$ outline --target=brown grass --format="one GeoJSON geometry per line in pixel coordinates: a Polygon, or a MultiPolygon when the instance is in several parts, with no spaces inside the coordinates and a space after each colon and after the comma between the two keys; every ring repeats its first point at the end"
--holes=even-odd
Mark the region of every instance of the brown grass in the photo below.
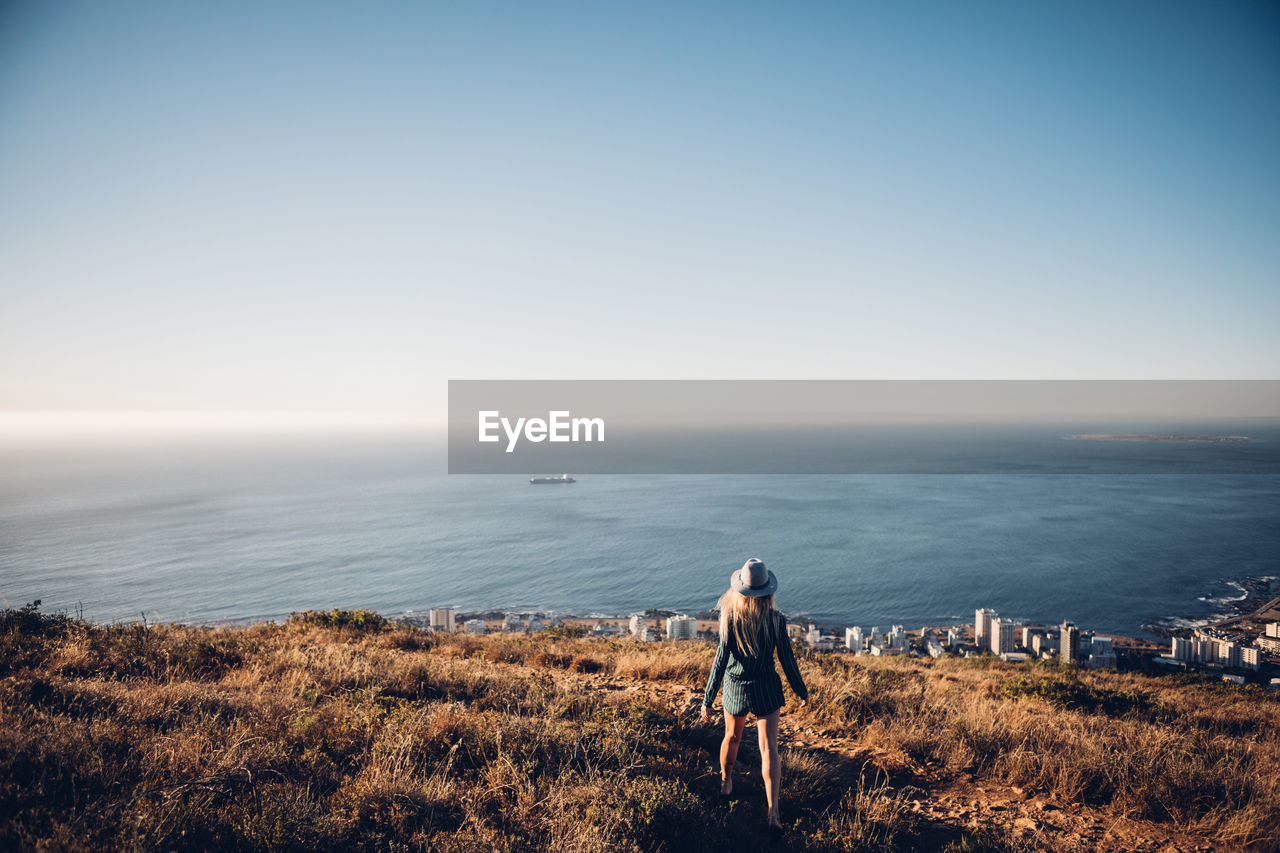
{"type": "MultiPolygon", "coordinates": [[[[286,624],[215,630],[174,626],[94,626],[24,610],[6,611],[0,625],[0,849],[119,849],[658,850],[709,849],[889,850],[911,848],[919,830],[909,808],[910,787],[873,768],[849,781],[814,754],[786,753],[783,811],[792,826],[783,838],[762,839],[763,807],[758,782],[726,806],[719,801],[715,767],[716,731],[637,692],[583,691],[575,672],[680,684],[700,690],[714,650],[703,643],[647,644],[557,636],[441,636],[390,624],[374,614],[303,614],[286,624]]],[[[1165,822],[1241,847],[1274,849],[1280,836],[1279,703],[1254,691],[1102,673],[1086,674],[965,662],[804,657],[802,664],[814,699],[800,720],[916,766],[1021,785],[1065,802],[1094,802],[1135,818],[1165,822]]],[[[956,840],[957,849],[1013,849],[1005,840],[974,836],[956,840]]]]}

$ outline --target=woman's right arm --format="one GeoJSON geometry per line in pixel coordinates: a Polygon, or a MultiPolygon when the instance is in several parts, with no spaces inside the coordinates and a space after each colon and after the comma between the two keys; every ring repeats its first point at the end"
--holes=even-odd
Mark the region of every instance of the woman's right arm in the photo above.
{"type": "Polygon", "coordinates": [[[703,708],[710,709],[721,686],[725,673],[728,661],[728,647],[722,638],[708,680],[704,693],[703,708]]]}

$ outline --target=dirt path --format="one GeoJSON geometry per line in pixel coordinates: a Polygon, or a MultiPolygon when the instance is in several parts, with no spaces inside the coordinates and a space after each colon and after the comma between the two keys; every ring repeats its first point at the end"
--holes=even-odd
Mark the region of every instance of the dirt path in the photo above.
{"type": "MultiPolygon", "coordinates": [[[[891,789],[907,789],[926,836],[937,840],[940,846],[966,832],[984,831],[1023,842],[1027,847],[1058,851],[1112,851],[1116,853],[1175,853],[1235,849],[1163,824],[1132,820],[1108,810],[1079,803],[1062,803],[1013,787],[919,765],[904,753],[862,745],[838,731],[821,728],[784,711],[779,723],[783,750],[787,754],[807,756],[833,768],[843,784],[856,784],[858,778],[887,780],[891,789]]],[[[701,691],[671,681],[651,681],[593,673],[563,672],[559,680],[568,686],[591,692],[638,693],[667,706],[678,714],[697,715],[701,704],[701,691]]],[[[745,737],[736,777],[753,785],[752,768],[758,768],[758,753],[751,737],[745,737]]]]}

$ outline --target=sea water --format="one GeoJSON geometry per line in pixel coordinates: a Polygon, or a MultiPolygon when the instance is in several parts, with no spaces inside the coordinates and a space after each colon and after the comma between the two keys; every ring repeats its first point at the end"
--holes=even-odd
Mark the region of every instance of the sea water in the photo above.
{"type": "Polygon", "coordinates": [[[0,453],[0,598],[11,608],[39,598],[46,609],[77,611],[96,621],[146,619],[201,623],[282,618],[292,611],[313,608],[371,608],[387,614],[423,613],[432,606],[619,614],[654,608],[691,612],[709,609],[746,557],[760,557],[779,575],[778,606],[826,625],[938,625],[971,621],[976,606],[1039,623],[1074,622],[1097,631],[1141,635],[1146,624],[1204,620],[1224,611],[1245,580],[1280,576],[1280,475],[1138,475],[580,476],[573,485],[531,486],[524,477],[447,475],[440,445],[415,440],[245,440],[234,442],[124,444],[89,448],[9,448],[0,453]]]}

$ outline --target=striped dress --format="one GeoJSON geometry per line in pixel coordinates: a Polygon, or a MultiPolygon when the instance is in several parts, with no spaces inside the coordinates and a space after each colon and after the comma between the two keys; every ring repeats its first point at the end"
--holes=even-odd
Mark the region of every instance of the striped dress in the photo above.
{"type": "Polygon", "coordinates": [[[786,617],[774,610],[773,626],[766,624],[758,645],[758,653],[753,656],[746,655],[738,647],[731,629],[721,641],[704,693],[704,707],[711,708],[723,680],[724,688],[723,702],[726,713],[735,716],[753,715],[763,717],[781,708],[785,703],[781,681],[773,664],[775,650],[792,689],[802,700],[807,700],[808,693],[798,668],[786,630],[786,617]]]}

